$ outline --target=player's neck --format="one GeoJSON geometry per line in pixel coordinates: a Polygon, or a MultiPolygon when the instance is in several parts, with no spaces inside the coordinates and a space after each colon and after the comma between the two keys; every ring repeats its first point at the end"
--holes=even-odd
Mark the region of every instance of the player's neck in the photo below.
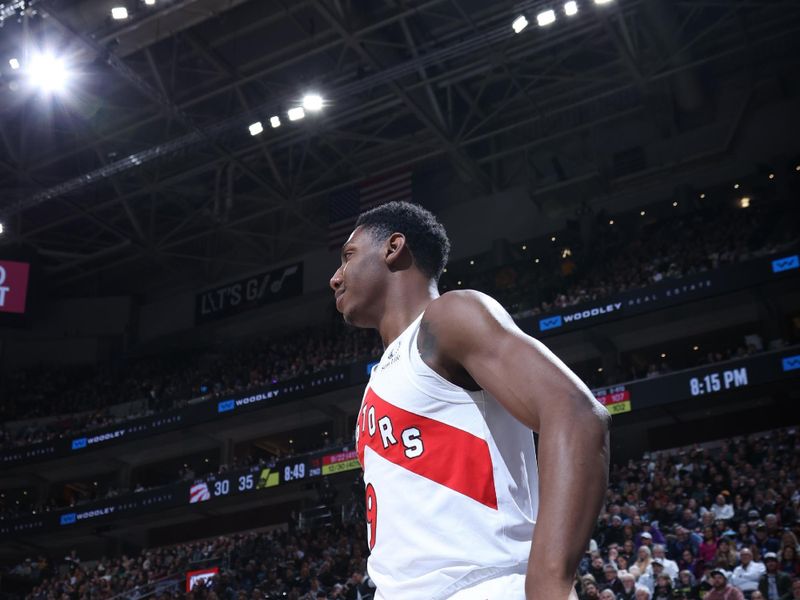
{"type": "Polygon", "coordinates": [[[402,285],[407,282],[397,281],[395,286],[390,286],[386,294],[384,311],[377,328],[385,348],[401,335],[408,327],[427,307],[429,303],[440,295],[435,281],[421,280],[402,285]]]}

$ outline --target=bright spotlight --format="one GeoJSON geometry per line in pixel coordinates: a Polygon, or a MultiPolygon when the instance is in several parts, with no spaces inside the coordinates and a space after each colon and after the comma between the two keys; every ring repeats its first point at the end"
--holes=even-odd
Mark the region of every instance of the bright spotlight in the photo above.
{"type": "Polygon", "coordinates": [[[567,16],[575,16],[578,12],[578,6],[576,0],[570,0],[564,4],[564,11],[567,16]]]}
{"type": "Polygon", "coordinates": [[[300,107],[295,107],[288,110],[287,114],[290,121],[296,121],[305,118],[305,112],[302,106],[300,107]]]}
{"type": "Polygon", "coordinates": [[[33,57],[28,68],[28,75],[30,82],[41,89],[46,92],[56,92],[62,90],[67,80],[68,75],[63,59],[58,59],[49,54],[41,54],[33,57]]]}
{"type": "Polygon", "coordinates": [[[594,0],[595,4],[602,5],[611,3],[614,0],[594,0]]]}
{"type": "Polygon", "coordinates": [[[272,128],[276,128],[280,127],[281,123],[279,116],[272,116],[270,119],[270,123],[272,127],[272,128]]]}
{"type": "Polygon", "coordinates": [[[4,231],[4,226],[1,222],[0,225],[0,236],[4,231]]]}
{"type": "Polygon", "coordinates": [[[112,18],[116,20],[123,20],[128,18],[128,12],[126,7],[122,6],[123,7],[112,7],[111,12],[112,18]]]}
{"type": "Polygon", "coordinates": [[[157,0],[144,0],[145,4],[149,6],[151,6],[155,5],[156,1],[157,0]]]}
{"type": "Polygon", "coordinates": [[[262,123],[259,120],[258,122],[252,123],[248,128],[251,135],[252,136],[258,135],[264,131],[262,123]]]}
{"type": "Polygon", "coordinates": [[[517,35],[527,27],[529,23],[527,19],[524,15],[519,15],[512,23],[512,28],[517,35]]]}
{"type": "Polygon", "coordinates": [[[11,58],[10,60],[9,58],[9,63],[10,67],[14,70],[18,70],[20,68],[20,64],[18,59],[16,58],[11,58]]]}
{"type": "Polygon", "coordinates": [[[537,15],[537,22],[540,27],[543,27],[551,24],[556,21],[556,15],[554,10],[550,9],[542,12],[537,15]]]}
{"type": "Polygon", "coordinates": [[[322,109],[323,105],[323,99],[320,95],[316,94],[309,94],[303,97],[303,109],[310,111],[318,111],[322,109]]]}
{"type": "Polygon", "coordinates": [[[751,200],[750,197],[742,197],[739,202],[741,208],[748,208],[750,205],[751,200]]]}

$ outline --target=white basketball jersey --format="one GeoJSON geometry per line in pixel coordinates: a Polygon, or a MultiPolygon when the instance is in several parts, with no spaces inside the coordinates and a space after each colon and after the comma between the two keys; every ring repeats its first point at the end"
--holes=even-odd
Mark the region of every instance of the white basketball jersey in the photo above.
{"type": "Polygon", "coordinates": [[[440,600],[481,581],[526,570],[538,505],[538,476],[532,432],[504,410],[494,398],[484,391],[470,392],[447,381],[424,363],[416,347],[421,314],[387,349],[372,371],[357,420],[356,441],[366,487],[367,536],[371,554],[368,560],[368,573],[376,584],[380,596],[389,600],[440,600]]]}

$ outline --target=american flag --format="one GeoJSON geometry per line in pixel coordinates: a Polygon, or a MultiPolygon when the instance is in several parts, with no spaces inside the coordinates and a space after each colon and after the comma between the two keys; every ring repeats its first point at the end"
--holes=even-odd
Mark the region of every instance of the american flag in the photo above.
{"type": "Polygon", "coordinates": [[[374,207],[390,201],[412,201],[412,171],[404,170],[364,181],[357,185],[335,192],[329,196],[329,224],[328,241],[330,249],[339,249],[352,231],[359,214],[374,207]]]}
{"type": "Polygon", "coordinates": [[[197,503],[206,501],[210,500],[210,493],[207,484],[204,482],[200,483],[197,483],[191,486],[190,491],[190,503],[197,503]]]}

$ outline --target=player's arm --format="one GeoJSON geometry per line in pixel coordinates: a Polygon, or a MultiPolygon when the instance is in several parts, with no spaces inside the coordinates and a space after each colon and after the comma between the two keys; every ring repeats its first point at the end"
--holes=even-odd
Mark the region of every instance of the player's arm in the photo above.
{"type": "Polygon", "coordinates": [[[423,359],[449,380],[465,387],[482,388],[496,398],[513,416],[539,434],[538,448],[540,485],[539,510],[526,581],[526,594],[529,600],[566,600],[570,595],[576,570],[590,538],[607,489],[608,477],[610,415],[582,381],[540,342],[522,332],[503,308],[494,300],[478,292],[460,291],[445,294],[430,304],[422,321],[418,343],[423,359]]]}

